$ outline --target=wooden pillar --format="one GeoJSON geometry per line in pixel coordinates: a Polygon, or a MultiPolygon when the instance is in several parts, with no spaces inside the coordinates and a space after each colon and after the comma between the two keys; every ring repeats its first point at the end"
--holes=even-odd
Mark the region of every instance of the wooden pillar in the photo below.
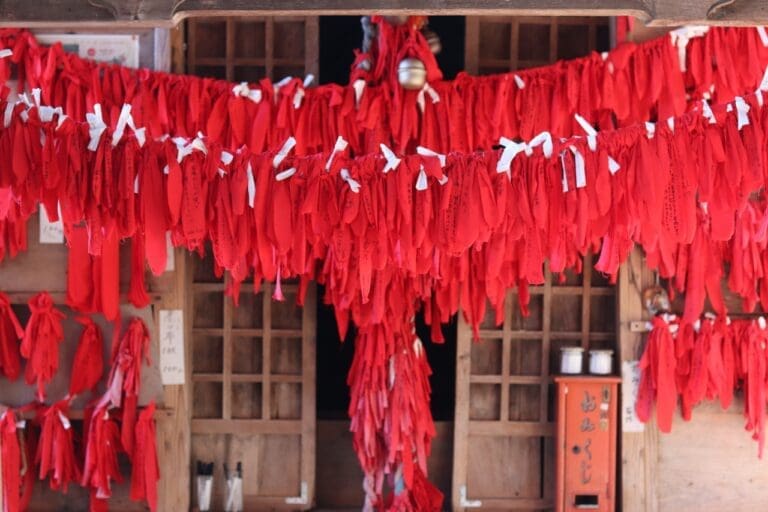
{"type": "MultiPolygon", "coordinates": [[[[656,489],[656,467],[658,459],[658,431],[654,420],[645,424],[643,432],[621,432],[621,473],[622,507],[623,512],[656,512],[660,509],[656,489]]],[[[654,274],[644,265],[644,257],[640,248],[635,248],[621,269],[619,277],[619,301],[618,330],[621,362],[637,360],[641,357],[645,335],[632,331],[630,326],[631,322],[650,318],[642,302],[642,290],[654,284],[654,274]]]]}
{"type": "Polygon", "coordinates": [[[185,324],[184,351],[185,359],[185,385],[164,386],[164,413],[157,416],[157,437],[158,459],[161,477],[158,487],[158,510],[190,510],[191,471],[190,467],[191,433],[191,356],[192,348],[190,332],[188,328],[190,311],[186,306],[187,258],[184,249],[175,249],[175,267],[168,292],[164,293],[161,301],[155,308],[154,315],[156,326],[154,332],[158,333],[158,313],[160,309],[180,309],[184,310],[185,324]]]}

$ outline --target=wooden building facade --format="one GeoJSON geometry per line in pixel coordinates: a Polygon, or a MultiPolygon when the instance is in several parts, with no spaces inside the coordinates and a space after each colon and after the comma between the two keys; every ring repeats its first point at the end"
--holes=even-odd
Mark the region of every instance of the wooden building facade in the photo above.
{"type": "MultiPolygon", "coordinates": [[[[160,469],[160,510],[195,510],[194,461],[216,461],[214,503],[220,507],[225,489],[221,463],[243,462],[246,510],[354,510],[362,505],[362,475],[352,448],[347,419],[318,418],[318,350],[337,350],[338,336],[323,329],[322,290],[310,289],[303,307],[296,307],[297,283],[282,283],[286,302],[274,302],[269,283],[257,294],[244,284],[236,307],[227,295],[228,277],[215,275],[211,254],[200,257],[176,249],[170,269],[160,278],[148,278],[151,306],[136,313],[156,327],[159,309],[177,308],[185,310],[185,385],[161,386],[156,365],[147,372],[144,402],[155,397],[161,404],[157,416],[160,469]]],[[[553,376],[558,371],[560,348],[567,346],[614,349],[614,374],[620,374],[622,361],[637,360],[645,337],[631,326],[648,318],[641,298],[642,290],[656,281],[638,249],[623,268],[615,285],[593,270],[591,255],[585,259],[583,274],[551,275],[547,269],[545,285],[531,288],[530,317],[520,315],[515,291],[508,294],[503,323],[496,327],[492,312],[480,328],[481,342],[472,342],[471,329],[461,320],[444,327],[449,343],[455,343],[453,362],[434,369],[453,375],[455,405],[449,417],[436,420],[437,433],[430,462],[430,478],[446,494],[446,505],[453,510],[554,510],[555,398],[553,376]]],[[[651,422],[640,432],[620,433],[619,484],[621,511],[760,510],[768,501],[768,476],[749,438],[742,433],[743,419],[734,405],[729,413],[703,406],[690,424],[677,420],[672,434],[660,435],[651,422]]],[[[319,16],[229,16],[188,18],[173,29],[139,29],[143,51],[142,64],[172,71],[249,82],[287,76],[324,75],[321,56],[323,19],[319,16]]],[[[609,49],[612,29],[608,17],[498,16],[464,17],[463,70],[476,75],[533,67],[609,49]]],[[[35,292],[46,288],[62,304],[66,283],[66,248],[35,243],[38,225],[30,223],[30,250],[0,265],[0,288],[21,305],[35,292]]],[[[35,510],[80,510],[87,497],[76,492],[63,499],[40,485],[35,510]]],[[[110,506],[115,511],[142,509],[127,500],[127,487],[122,486],[110,506]]],[[[25,390],[3,386],[1,402],[22,402],[25,390]]],[[[72,355],[74,340],[66,339],[62,367],[72,355]]]]}

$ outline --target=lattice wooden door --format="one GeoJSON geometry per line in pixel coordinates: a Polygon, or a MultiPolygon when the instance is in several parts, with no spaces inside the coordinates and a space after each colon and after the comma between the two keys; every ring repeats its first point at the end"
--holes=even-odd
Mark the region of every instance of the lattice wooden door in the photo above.
{"type": "Polygon", "coordinates": [[[194,259],[191,280],[191,309],[193,405],[192,410],[192,460],[216,461],[215,486],[215,511],[223,504],[224,482],[221,464],[225,462],[233,469],[238,460],[243,462],[245,509],[286,508],[289,498],[293,510],[310,508],[314,491],[315,451],[315,288],[310,288],[303,308],[295,307],[297,284],[282,283],[285,302],[271,301],[272,285],[265,284],[257,296],[248,285],[243,285],[238,308],[224,294],[226,282],[212,274],[211,256],[203,260],[194,259]]]}
{"type": "Polygon", "coordinates": [[[455,511],[470,508],[514,510],[549,510],[553,507],[555,450],[554,439],[555,402],[552,375],[559,371],[559,353],[562,346],[581,346],[587,348],[615,348],[616,298],[615,289],[607,283],[604,277],[593,272],[588,259],[582,275],[567,275],[563,283],[546,271],[546,285],[531,288],[530,317],[521,316],[516,292],[510,292],[507,297],[503,326],[495,327],[493,312],[489,312],[481,327],[479,342],[472,342],[470,327],[460,319],[457,342],[457,383],[454,449],[453,502],[455,511]]]}
{"type": "Polygon", "coordinates": [[[465,66],[468,73],[473,74],[497,73],[549,64],[561,59],[569,59],[586,55],[590,52],[607,50],[610,42],[607,18],[583,17],[495,17],[468,17],[466,23],[465,66]]]}
{"type": "Polygon", "coordinates": [[[318,17],[270,17],[204,18],[190,19],[187,23],[187,44],[186,69],[188,73],[236,81],[255,82],[266,77],[276,80],[289,76],[301,77],[310,73],[318,75],[318,17]]]}
{"type": "MultiPolygon", "coordinates": [[[[243,461],[245,510],[286,509],[308,509],[313,502],[315,463],[315,364],[315,325],[316,307],[314,286],[308,291],[304,308],[295,307],[297,284],[283,283],[284,302],[271,301],[272,285],[263,285],[261,294],[253,295],[251,286],[243,284],[238,308],[224,294],[227,280],[214,276],[210,251],[204,260],[192,257],[188,282],[192,344],[192,460],[215,461],[213,510],[222,510],[225,487],[222,462],[233,468],[237,461],[243,461]]],[[[265,77],[273,79],[317,73],[318,17],[212,17],[189,19],[185,25],[186,37],[175,71],[236,81],[255,82],[265,77]]]]}

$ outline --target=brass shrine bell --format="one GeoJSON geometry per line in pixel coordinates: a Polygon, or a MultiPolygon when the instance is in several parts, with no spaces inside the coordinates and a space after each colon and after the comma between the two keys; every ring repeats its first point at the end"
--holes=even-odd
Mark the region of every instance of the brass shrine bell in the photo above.
{"type": "Polygon", "coordinates": [[[424,64],[421,60],[414,58],[404,58],[398,65],[398,81],[403,88],[410,90],[419,90],[425,85],[427,72],[424,64]]]}

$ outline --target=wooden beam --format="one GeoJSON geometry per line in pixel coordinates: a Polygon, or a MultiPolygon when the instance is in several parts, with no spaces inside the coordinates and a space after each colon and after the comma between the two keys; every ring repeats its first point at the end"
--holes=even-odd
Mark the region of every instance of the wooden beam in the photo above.
{"type": "Polygon", "coordinates": [[[655,26],[672,26],[686,24],[714,24],[751,25],[768,24],[768,3],[763,0],[571,0],[467,0],[299,0],[288,1],[268,0],[89,0],[40,0],[32,3],[27,0],[1,0],[0,5],[0,26],[53,27],[145,26],[170,27],[189,17],[209,16],[290,15],[309,15],[420,14],[547,16],[607,16],[630,15],[637,17],[655,26]]]}
{"type": "Polygon", "coordinates": [[[768,23],[768,3],[763,0],[735,0],[731,1],[699,0],[653,0],[654,8],[648,24],[652,26],[662,26],[692,24],[730,25],[742,25],[746,26],[763,25],[768,23]]]}
{"type": "Polygon", "coordinates": [[[188,17],[206,16],[291,15],[330,15],[401,14],[510,15],[572,16],[577,15],[607,16],[626,14],[650,20],[653,10],[648,0],[569,0],[566,6],[561,0],[354,0],[295,0],[290,2],[273,0],[89,0],[40,0],[36,2],[25,0],[2,0],[0,4],[0,26],[79,26],[121,25],[146,26],[171,26],[188,17]]]}

